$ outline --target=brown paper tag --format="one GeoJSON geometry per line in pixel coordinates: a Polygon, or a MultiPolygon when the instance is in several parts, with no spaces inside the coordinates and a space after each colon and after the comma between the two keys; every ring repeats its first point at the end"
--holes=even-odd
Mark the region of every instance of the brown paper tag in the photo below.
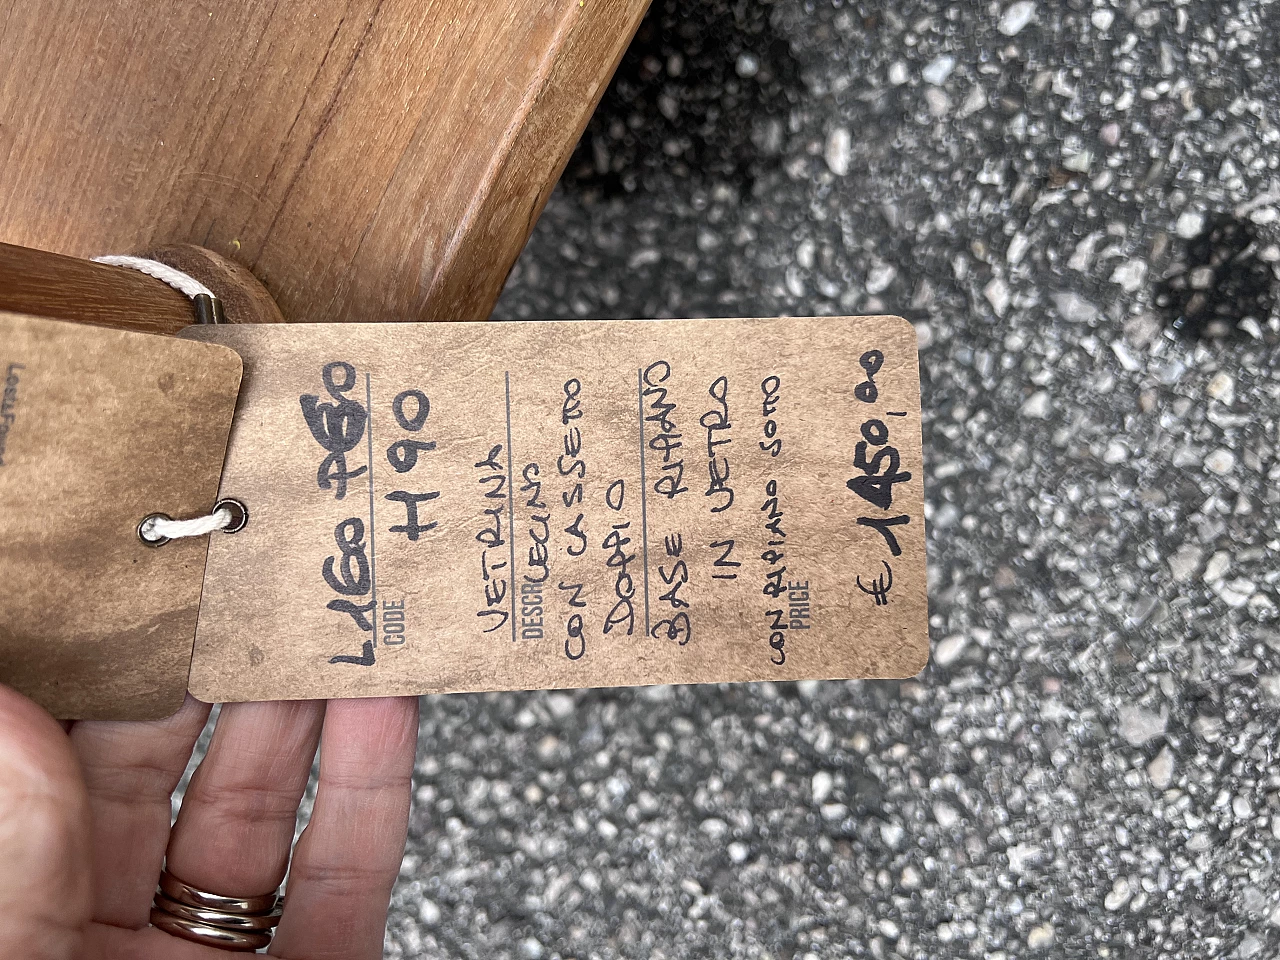
{"type": "Polygon", "coordinates": [[[245,502],[252,518],[243,532],[211,542],[191,680],[192,693],[212,701],[693,682],[908,676],[928,659],[918,366],[915,330],[901,318],[833,318],[191,328],[182,335],[231,346],[244,358],[246,375],[220,492],[245,502]]]}
{"type": "Polygon", "coordinates": [[[185,697],[208,538],[173,541],[160,548],[146,547],[136,534],[140,520],[156,511],[180,518],[206,513],[214,501],[241,374],[240,358],[222,346],[0,313],[0,656],[0,679],[64,719],[154,719],[174,713],[185,697]]]}

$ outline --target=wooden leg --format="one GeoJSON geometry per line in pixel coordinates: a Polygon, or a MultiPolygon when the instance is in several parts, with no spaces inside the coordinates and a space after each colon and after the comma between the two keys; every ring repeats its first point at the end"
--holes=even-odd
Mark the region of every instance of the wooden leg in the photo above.
{"type": "Polygon", "coordinates": [[[0,192],[0,240],[82,257],[105,253],[138,253],[173,244],[197,243],[250,268],[273,295],[287,320],[310,321],[485,319],[587,120],[647,6],[648,0],[435,0],[316,0],[302,5],[246,0],[217,5],[155,4],[139,0],[13,0],[0,15],[0,156],[7,157],[0,192]]]}
{"type": "MultiPolygon", "coordinates": [[[[0,310],[154,334],[172,334],[196,322],[196,313],[191,300],[166,284],[137,271],[0,242],[0,310]]],[[[199,247],[183,246],[154,251],[147,256],[173,266],[205,284],[223,301],[226,322],[251,323],[280,322],[283,318],[268,294],[246,269],[199,247]]]]}

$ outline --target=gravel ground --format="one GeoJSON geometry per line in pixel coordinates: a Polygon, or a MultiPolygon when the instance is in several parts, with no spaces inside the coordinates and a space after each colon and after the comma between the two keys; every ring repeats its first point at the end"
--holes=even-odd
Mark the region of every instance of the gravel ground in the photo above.
{"type": "Polygon", "coordinates": [[[1280,253],[1280,2],[1036,0],[1009,3],[657,0],[513,274],[496,313],[503,318],[899,313],[919,327],[924,388],[933,662],[916,680],[674,688],[425,698],[412,833],[388,929],[386,956],[447,958],[1226,957],[1280,956],[1280,618],[1280,326],[1270,289],[1280,253]]]}

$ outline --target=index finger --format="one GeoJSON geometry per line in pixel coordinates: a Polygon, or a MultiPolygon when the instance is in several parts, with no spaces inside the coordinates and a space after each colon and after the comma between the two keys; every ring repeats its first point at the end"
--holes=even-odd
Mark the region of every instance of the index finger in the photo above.
{"type": "Polygon", "coordinates": [[[172,811],[171,796],[182,775],[209,714],[211,707],[188,696],[182,708],[172,718],[156,721],[81,721],[72,726],[70,740],[80,762],[88,792],[91,816],[95,921],[133,929],[146,926],[155,885],[160,873],[169,836],[172,811]]]}

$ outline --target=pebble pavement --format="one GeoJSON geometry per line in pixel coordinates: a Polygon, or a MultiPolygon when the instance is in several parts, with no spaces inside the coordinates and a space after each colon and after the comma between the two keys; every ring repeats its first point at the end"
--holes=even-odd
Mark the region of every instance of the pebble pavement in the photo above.
{"type": "Polygon", "coordinates": [[[1280,235],[1280,1],[1019,0],[1009,3],[657,0],[515,269],[496,313],[502,318],[898,313],[916,322],[922,352],[933,663],[914,681],[771,684],[425,698],[411,837],[389,919],[385,955],[395,958],[600,958],[1275,957],[1280,955],[1280,435],[1280,323],[1272,298],[1280,235]]]}

